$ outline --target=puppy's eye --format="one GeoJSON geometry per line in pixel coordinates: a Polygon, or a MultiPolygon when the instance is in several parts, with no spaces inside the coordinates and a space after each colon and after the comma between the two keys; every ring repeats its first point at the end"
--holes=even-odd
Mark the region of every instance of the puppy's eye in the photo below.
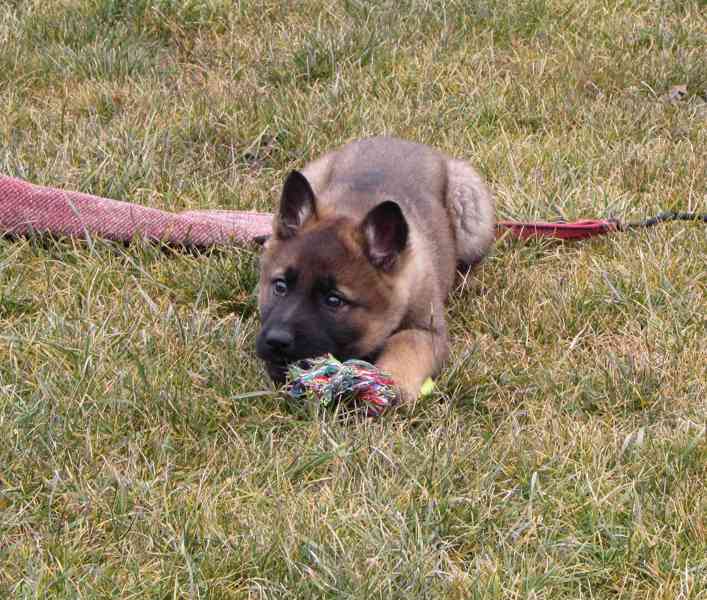
{"type": "Polygon", "coordinates": [[[283,279],[277,279],[273,281],[272,286],[273,294],[277,296],[283,296],[287,294],[288,290],[288,286],[287,282],[283,279]]]}
{"type": "Polygon", "coordinates": [[[324,301],[325,305],[330,308],[335,309],[341,308],[346,302],[342,297],[336,294],[331,293],[324,296],[324,301]]]}

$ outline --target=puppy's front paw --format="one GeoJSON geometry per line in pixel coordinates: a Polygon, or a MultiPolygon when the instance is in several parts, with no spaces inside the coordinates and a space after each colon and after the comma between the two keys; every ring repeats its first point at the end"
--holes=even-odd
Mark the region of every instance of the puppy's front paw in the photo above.
{"type": "Polygon", "coordinates": [[[422,387],[426,380],[438,371],[447,354],[446,332],[434,332],[412,329],[401,331],[390,337],[383,352],[377,361],[376,366],[382,371],[386,373],[393,379],[401,393],[401,403],[411,405],[417,401],[422,387]]]}
{"type": "Polygon", "coordinates": [[[376,364],[377,368],[391,378],[393,381],[399,397],[397,405],[410,405],[419,398],[422,381],[419,376],[415,376],[411,377],[401,369],[397,369],[385,366],[385,364],[376,364]]]}

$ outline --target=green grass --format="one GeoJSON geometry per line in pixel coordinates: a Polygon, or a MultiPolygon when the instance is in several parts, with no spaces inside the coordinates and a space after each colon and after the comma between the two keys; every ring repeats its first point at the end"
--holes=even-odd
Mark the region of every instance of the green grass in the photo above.
{"type": "MultiPolygon", "coordinates": [[[[257,256],[249,250],[192,255],[139,245],[40,240],[0,241],[0,596],[11,598],[624,598],[707,599],[707,310],[706,229],[687,223],[575,244],[500,242],[488,261],[457,288],[449,304],[453,355],[431,399],[376,422],[343,422],[289,408],[272,389],[255,355],[257,256]]],[[[531,0],[519,2],[444,0],[307,2],[206,0],[8,0],[0,4],[0,173],[164,208],[272,209],[284,174],[331,147],[362,135],[391,133],[434,145],[476,164],[493,186],[501,218],[534,219],[613,217],[632,220],[670,209],[707,211],[707,40],[703,0],[676,2],[531,0]],[[687,98],[671,104],[663,96],[678,84],[687,84],[687,98]]]]}

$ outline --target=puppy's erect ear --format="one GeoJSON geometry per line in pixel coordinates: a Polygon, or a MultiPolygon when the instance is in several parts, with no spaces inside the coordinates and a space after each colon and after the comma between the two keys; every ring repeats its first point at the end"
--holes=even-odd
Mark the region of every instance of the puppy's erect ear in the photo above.
{"type": "Polygon", "coordinates": [[[365,252],[369,260],[375,267],[388,272],[394,267],[399,256],[406,246],[408,238],[408,224],[398,204],[392,201],[385,201],[374,208],[367,214],[362,223],[361,228],[365,242],[365,252]]]}
{"type": "Polygon", "coordinates": [[[315,198],[314,192],[304,175],[297,171],[292,171],[285,180],[280,202],[279,212],[275,221],[275,235],[281,239],[286,239],[294,236],[302,225],[311,217],[316,217],[315,198]]]}

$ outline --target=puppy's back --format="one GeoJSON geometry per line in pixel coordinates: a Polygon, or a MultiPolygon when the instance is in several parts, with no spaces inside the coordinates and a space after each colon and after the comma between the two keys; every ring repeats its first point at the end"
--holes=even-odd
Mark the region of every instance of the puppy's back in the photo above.
{"type": "Polygon", "coordinates": [[[305,168],[303,172],[320,198],[323,210],[360,218],[381,201],[388,199],[398,202],[411,225],[424,240],[425,250],[443,275],[443,287],[450,285],[457,262],[472,266],[483,259],[493,243],[495,231],[495,209],[492,195],[481,177],[466,161],[453,159],[432,147],[391,137],[374,137],[352,142],[325,155],[305,168]]]}

